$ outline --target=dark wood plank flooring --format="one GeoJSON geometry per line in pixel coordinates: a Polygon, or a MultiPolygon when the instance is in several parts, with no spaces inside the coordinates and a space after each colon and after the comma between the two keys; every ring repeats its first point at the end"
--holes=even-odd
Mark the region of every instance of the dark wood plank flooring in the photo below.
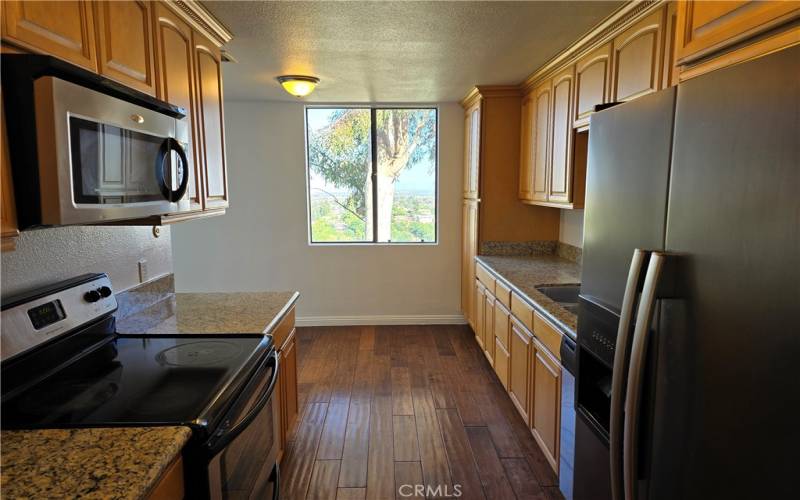
{"type": "Polygon", "coordinates": [[[457,484],[463,499],[561,499],[556,476],[476,344],[470,329],[465,326],[382,326],[374,327],[329,327],[297,328],[300,414],[281,466],[282,496],[286,500],[353,498],[376,499],[415,498],[413,485],[428,486],[428,498],[444,497],[445,492],[452,495],[457,484]]]}

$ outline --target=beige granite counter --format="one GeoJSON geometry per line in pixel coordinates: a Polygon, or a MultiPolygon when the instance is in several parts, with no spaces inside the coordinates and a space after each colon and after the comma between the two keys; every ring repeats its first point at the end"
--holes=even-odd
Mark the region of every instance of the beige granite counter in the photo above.
{"type": "Polygon", "coordinates": [[[157,482],[168,465],[174,460],[190,437],[191,429],[184,427],[122,428],[64,429],[25,431],[2,431],[2,471],[0,475],[0,486],[4,499],[70,499],[74,498],[137,499],[145,497],[157,482]]]}
{"type": "Polygon", "coordinates": [[[127,334],[177,334],[270,333],[294,304],[299,296],[298,292],[240,292],[236,293],[177,293],[129,316],[118,320],[116,328],[118,333],[127,334]]]}
{"type": "Polygon", "coordinates": [[[478,256],[477,260],[490,270],[498,278],[507,284],[530,304],[536,310],[551,320],[575,340],[577,327],[577,316],[568,311],[536,289],[536,286],[576,284],[580,284],[580,265],[574,262],[554,255],[544,254],[540,255],[516,256],[478,256]]]}

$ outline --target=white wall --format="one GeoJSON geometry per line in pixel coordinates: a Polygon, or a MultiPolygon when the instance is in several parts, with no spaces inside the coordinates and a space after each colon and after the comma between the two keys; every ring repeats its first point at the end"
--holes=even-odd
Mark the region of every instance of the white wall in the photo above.
{"type": "Polygon", "coordinates": [[[439,245],[432,246],[308,246],[304,130],[304,106],[300,103],[256,102],[225,102],[227,153],[231,207],[225,216],[175,225],[172,234],[176,287],[178,291],[229,291],[298,290],[301,294],[297,316],[315,324],[426,321],[454,321],[460,318],[460,288],[461,169],[463,134],[463,111],[455,102],[440,106],[440,154],[439,245]]]}
{"type": "Polygon", "coordinates": [[[21,233],[15,251],[2,253],[2,297],[5,298],[26,290],[89,272],[107,272],[117,293],[139,284],[138,260],[146,259],[150,279],[172,272],[170,233],[169,227],[162,228],[161,236],[157,238],[153,236],[151,227],[64,227],[25,231],[21,233]]]}
{"type": "Polygon", "coordinates": [[[559,241],[563,242],[576,247],[582,248],[583,242],[584,209],[578,210],[561,210],[559,236],[559,241]]]}

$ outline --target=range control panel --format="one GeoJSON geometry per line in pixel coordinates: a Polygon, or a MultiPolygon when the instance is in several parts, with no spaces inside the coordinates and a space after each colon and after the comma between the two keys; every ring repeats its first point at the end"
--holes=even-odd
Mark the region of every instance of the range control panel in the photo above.
{"type": "Polygon", "coordinates": [[[92,274],[58,283],[37,291],[33,291],[20,297],[10,299],[2,309],[2,361],[24,352],[46,341],[76,329],[116,310],[117,304],[109,277],[104,274],[92,274]]]}

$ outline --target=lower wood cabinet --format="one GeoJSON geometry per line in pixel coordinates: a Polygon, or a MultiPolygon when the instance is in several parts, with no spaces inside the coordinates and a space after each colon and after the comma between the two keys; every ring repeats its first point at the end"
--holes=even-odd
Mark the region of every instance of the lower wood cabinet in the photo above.
{"type": "Polygon", "coordinates": [[[561,367],[559,362],[537,339],[533,339],[532,356],[532,364],[530,378],[530,399],[531,399],[529,424],[534,437],[550,464],[557,473],[559,464],[561,389],[561,367]]]}
{"type": "Polygon", "coordinates": [[[508,391],[510,398],[525,422],[529,423],[529,390],[531,359],[532,334],[525,326],[514,318],[512,318],[509,345],[510,362],[508,391]]]}
{"type": "Polygon", "coordinates": [[[494,326],[495,298],[488,290],[485,292],[484,307],[484,354],[491,365],[494,366],[494,348],[495,344],[494,337],[494,326]]]}
{"type": "Polygon", "coordinates": [[[182,457],[178,456],[167,468],[151,491],[147,496],[147,500],[171,500],[184,498],[184,478],[182,457]]]}
{"type": "Polygon", "coordinates": [[[477,254],[478,236],[478,201],[474,199],[464,199],[462,210],[462,250],[461,273],[462,285],[461,299],[462,311],[466,319],[473,329],[476,330],[475,311],[475,287],[476,267],[475,258],[477,254]]]}
{"type": "Polygon", "coordinates": [[[291,438],[292,432],[297,419],[299,409],[298,398],[297,359],[296,338],[295,331],[294,327],[281,348],[279,360],[280,365],[279,370],[279,378],[281,425],[281,442],[280,451],[285,450],[288,442],[291,438]]]}

